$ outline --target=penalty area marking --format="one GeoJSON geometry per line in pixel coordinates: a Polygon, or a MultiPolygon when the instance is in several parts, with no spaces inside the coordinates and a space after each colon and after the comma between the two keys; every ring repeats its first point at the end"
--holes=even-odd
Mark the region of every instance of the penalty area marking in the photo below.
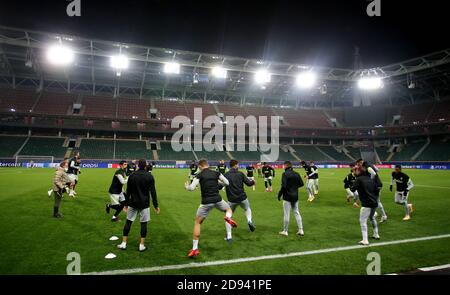
{"type": "Polygon", "coordinates": [[[374,243],[367,246],[359,245],[348,246],[340,247],[298,252],[252,257],[204,262],[170,265],[159,266],[138,268],[95,272],[82,273],[82,275],[120,275],[142,273],[147,273],[170,270],[174,270],[196,268],[233,264],[266,260],[280,259],[284,258],[304,256],[318,254],[338,252],[352,250],[363,249],[386,246],[425,241],[440,239],[450,238],[450,234],[443,234],[445,235],[440,235],[408,239],[374,243]]]}

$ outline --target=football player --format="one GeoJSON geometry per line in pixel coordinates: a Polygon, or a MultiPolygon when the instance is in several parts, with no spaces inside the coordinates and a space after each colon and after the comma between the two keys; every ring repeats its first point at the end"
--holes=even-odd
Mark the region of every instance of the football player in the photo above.
{"type": "Polygon", "coordinates": [[[75,152],[74,157],[69,160],[69,164],[67,174],[69,178],[69,179],[72,184],[69,191],[69,196],[73,198],[75,198],[75,194],[76,196],[77,194],[75,190],[76,186],[78,183],[78,174],[82,174],[81,173],[80,165],[81,167],[80,152],[79,151],[75,152]]]}
{"type": "Polygon", "coordinates": [[[272,180],[275,176],[275,171],[270,165],[265,162],[264,162],[261,170],[264,177],[266,192],[271,192],[273,191],[272,186],[272,180]]]}
{"type": "Polygon", "coordinates": [[[125,206],[125,197],[123,187],[127,182],[127,178],[126,173],[128,165],[126,161],[121,161],[119,164],[119,169],[115,173],[113,177],[112,182],[109,189],[109,193],[111,202],[106,205],[106,213],[109,214],[111,208],[116,210],[111,220],[112,222],[116,222],[120,219],[117,218],[125,206]]]}
{"type": "Polygon", "coordinates": [[[249,164],[246,168],[247,176],[247,178],[253,181],[254,181],[254,183],[252,187],[253,191],[255,191],[256,187],[255,176],[254,178],[255,167],[253,165],[249,164]]]}
{"type": "Polygon", "coordinates": [[[195,160],[192,160],[192,161],[189,168],[189,179],[190,183],[192,183],[197,173],[199,168],[198,165],[197,165],[195,160]]]}
{"type": "Polygon", "coordinates": [[[318,168],[315,164],[314,161],[310,161],[310,165],[312,170],[314,173],[312,178],[313,180],[313,186],[314,194],[317,195],[319,194],[319,179],[318,168]]]}
{"type": "Polygon", "coordinates": [[[352,192],[351,189],[350,189],[354,183],[356,179],[355,172],[355,166],[354,164],[350,164],[350,168],[351,168],[350,172],[346,177],[343,182],[344,182],[344,188],[347,194],[347,202],[350,202],[350,200],[353,200],[353,206],[357,208],[359,208],[360,207],[358,203],[358,191],[352,192]]]}
{"type": "Polygon", "coordinates": [[[410,220],[413,209],[413,205],[410,203],[408,203],[408,199],[410,190],[414,187],[414,185],[410,177],[406,174],[402,172],[401,165],[395,165],[395,171],[392,172],[392,176],[391,180],[390,189],[391,193],[393,191],[393,187],[394,181],[396,184],[395,201],[396,203],[404,206],[405,210],[405,216],[402,220],[406,221],[410,220]]]}
{"type": "Polygon", "coordinates": [[[304,169],[305,169],[306,173],[304,177],[306,180],[306,187],[308,194],[308,201],[310,202],[314,201],[315,197],[314,190],[314,176],[316,173],[311,166],[306,163],[305,161],[301,161],[301,164],[304,169]]]}

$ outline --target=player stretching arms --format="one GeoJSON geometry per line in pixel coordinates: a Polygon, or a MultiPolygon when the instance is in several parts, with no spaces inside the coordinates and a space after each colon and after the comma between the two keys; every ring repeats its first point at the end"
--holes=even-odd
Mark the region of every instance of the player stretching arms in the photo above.
{"type": "MultiPolygon", "coordinates": [[[[369,173],[371,177],[371,179],[379,178],[378,171],[379,170],[375,166],[371,165],[367,162],[362,160],[363,159],[359,159],[356,163],[357,166],[364,166],[365,170],[365,171],[369,173]]],[[[380,210],[381,214],[380,223],[387,221],[388,217],[381,202],[381,189],[379,190],[378,201],[378,209],[380,210]]],[[[382,180],[379,179],[380,184],[382,180]]]]}
{"type": "Polygon", "coordinates": [[[278,200],[281,200],[281,196],[283,198],[284,218],[284,223],[283,230],[278,234],[288,236],[289,221],[290,217],[291,208],[294,213],[296,221],[297,221],[298,229],[297,235],[302,236],[304,235],[302,220],[299,210],[298,205],[299,201],[298,196],[298,189],[304,185],[304,184],[299,174],[293,170],[291,161],[286,161],[284,164],[285,171],[282,176],[282,183],[281,188],[278,194],[278,200]]]}
{"type": "Polygon", "coordinates": [[[199,167],[197,166],[199,165],[197,165],[195,160],[192,160],[191,164],[189,168],[190,171],[189,176],[189,180],[192,185],[193,180],[194,180],[197,173],[199,167]]]}
{"type": "Polygon", "coordinates": [[[119,169],[115,173],[113,177],[112,182],[110,186],[109,191],[111,202],[112,203],[106,204],[106,213],[109,214],[111,208],[116,210],[111,220],[113,222],[119,221],[118,216],[125,206],[125,196],[123,190],[123,185],[127,183],[126,173],[128,165],[126,161],[121,161],[119,164],[119,169]]]}
{"type": "Polygon", "coordinates": [[[314,178],[313,178],[316,173],[316,171],[313,171],[312,167],[309,165],[304,161],[302,161],[301,164],[304,169],[305,169],[306,173],[307,174],[303,177],[308,180],[306,182],[306,187],[308,194],[308,201],[310,202],[314,201],[315,197],[314,192],[314,178]]]}
{"type": "Polygon", "coordinates": [[[357,201],[358,201],[358,191],[352,192],[350,188],[351,188],[355,181],[356,180],[354,168],[355,166],[356,165],[352,164],[350,166],[351,169],[350,172],[344,180],[344,189],[346,190],[347,196],[347,202],[350,202],[351,199],[353,199],[353,206],[357,208],[359,208],[360,207],[357,201]]]}
{"type": "Polygon", "coordinates": [[[370,173],[367,171],[365,166],[357,166],[355,170],[356,178],[354,183],[351,188],[351,191],[354,192],[358,191],[361,203],[360,218],[360,223],[362,235],[362,239],[358,244],[365,245],[369,245],[368,236],[367,220],[371,221],[373,228],[373,238],[378,240],[380,237],[378,231],[378,226],[375,217],[376,209],[378,205],[379,191],[383,185],[378,177],[372,179],[370,173]]]}
{"type": "MultiPolygon", "coordinates": [[[[248,199],[244,189],[244,184],[248,186],[253,186],[254,188],[255,181],[248,178],[243,173],[239,171],[238,161],[234,160],[230,160],[230,169],[224,176],[229,180],[229,184],[226,188],[226,192],[229,204],[234,214],[237,207],[240,206],[245,212],[245,213],[250,231],[255,231],[255,227],[252,221],[252,213],[248,199]]],[[[227,235],[225,239],[228,243],[232,241],[232,229],[230,223],[225,223],[227,235]]]]}
{"type": "Polygon", "coordinates": [[[314,194],[317,195],[319,194],[319,179],[318,168],[313,161],[310,161],[310,165],[311,167],[313,172],[315,172],[312,179],[313,179],[313,184],[314,184],[313,188],[314,190],[314,194]]]}
{"type": "MultiPolygon", "coordinates": [[[[254,175],[255,170],[254,165],[253,167],[250,163],[246,168],[247,174],[247,178],[254,181],[255,180],[254,175]]],[[[252,185],[253,191],[255,191],[256,187],[256,183],[255,181],[253,187],[252,185]]]]}
{"type": "Polygon", "coordinates": [[[262,173],[264,177],[266,192],[272,192],[272,178],[276,177],[275,176],[275,170],[269,165],[265,162],[264,161],[262,169],[262,173]]]}
{"type": "Polygon", "coordinates": [[[192,182],[193,183],[186,182],[185,185],[186,190],[190,191],[194,191],[196,187],[200,184],[201,190],[201,204],[197,211],[193,233],[193,249],[189,252],[188,257],[194,257],[200,254],[198,247],[201,229],[201,225],[213,208],[216,208],[225,213],[224,220],[233,227],[237,227],[236,222],[232,218],[232,211],[228,203],[222,199],[219,193],[220,186],[219,185],[219,179],[225,186],[229,186],[229,181],[223,175],[216,171],[210,170],[207,160],[201,160],[199,163],[199,167],[201,172],[196,175],[192,182]]]}
{"type": "Polygon", "coordinates": [[[69,195],[70,197],[74,198],[77,193],[75,192],[75,188],[78,183],[78,174],[81,174],[80,167],[80,154],[77,150],[77,152],[75,152],[74,157],[69,160],[69,164],[67,174],[69,178],[69,180],[73,183],[70,188],[69,195]]]}
{"type": "Polygon", "coordinates": [[[396,165],[395,170],[392,174],[390,189],[391,193],[393,189],[393,185],[394,181],[396,184],[395,203],[405,206],[405,211],[406,213],[403,219],[405,221],[410,220],[411,213],[413,212],[413,205],[408,203],[409,192],[414,186],[413,182],[408,175],[402,172],[401,165],[396,165]]]}

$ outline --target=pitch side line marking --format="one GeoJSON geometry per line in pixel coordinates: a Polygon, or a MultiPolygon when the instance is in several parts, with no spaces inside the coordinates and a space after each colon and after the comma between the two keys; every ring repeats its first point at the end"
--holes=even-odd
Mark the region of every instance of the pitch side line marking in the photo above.
{"type": "Polygon", "coordinates": [[[206,262],[192,263],[172,265],[159,266],[139,268],[96,272],[83,273],[83,275],[119,275],[141,273],[146,273],[170,270],[174,270],[215,266],[248,262],[277,259],[283,258],[303,256],[318,254],[328,253],[352,250],[369,248],[400,244],[432,240],[450,238],[450,234],[443,234],[445,235],[440,235],[417,238],[375,243],[366,246],[358,245],[324,249],[315,250],[300,252],[253,257],[242,258],[226,260],[221,260],[206,262]]]}
{"type": "Polygon", "coordinates": [[[427,272],[429,271],[433,271],[438,270],[450,268],[450,264],[445,264],[447,265],[443,265],[431,267],[427,267],[419,268],[419,270],[427,272]]]}
{"type": "Polygon", "coordinates": [[[440,186],[424,185],[416,185],[414,186],[420,187],[431,188],[446,189],[450,189],[450,187],[444,186],[440,186]]]}

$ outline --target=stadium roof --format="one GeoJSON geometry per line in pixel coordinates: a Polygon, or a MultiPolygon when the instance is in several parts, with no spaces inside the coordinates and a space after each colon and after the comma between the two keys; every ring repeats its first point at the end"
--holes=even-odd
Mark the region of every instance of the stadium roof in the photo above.
{"type": "Polygon", "coordinates": [[[43,90],[58,87],[70,92],[85,91],[92,93],[108,92],[116,96],[129,96],[169,98],[196,100],[280,105],[285,102],[300,101],[312,102],[312,106],[328,105],[342,101],[351,101],[355,93],[356,81],[365,76],[378,76],[384,79],[386,85],[396,85],[394,92],[380,91],[384,98],[403,97],[409,100],[416,95],[430,97],[435,97],[437,91],[449,89],[450,79],[449,75],[450,49],[445,50],[395,64],[369,69],[350,69],[319,67],[308,65],[249,59],[205,53],[194,52],[124,43],[90,39],[70,35],[26,30],[0,26],[0,77],[3,82],[15,87],[19,85],[31,85],[43,90]],[[70,47],[76,54],[75,62],[70,66],[63,68],[53,67],[45,58],[46,48],[58,42],[70,47]],[[298,74],[305,71],[311,71],[317,75],[319,83],[311,90],[299,90],[295,85],[295,80],[298,74]],[[110,65],[110,57],[120,53],[126,55],[130,61],[129,68],[122,71],[120,77],[110,65]],[[271,81],[263,86],[254,83],[254,74],[264,68],[271,73],[271,81]],[[164,64],[172,61],[181,64],[181,72],[177,75],[167,75],[163,70],[164,64]],[[221,66],[228,71],[226,79],[213,79],[209,73],[215,66],[221,66]]]}

